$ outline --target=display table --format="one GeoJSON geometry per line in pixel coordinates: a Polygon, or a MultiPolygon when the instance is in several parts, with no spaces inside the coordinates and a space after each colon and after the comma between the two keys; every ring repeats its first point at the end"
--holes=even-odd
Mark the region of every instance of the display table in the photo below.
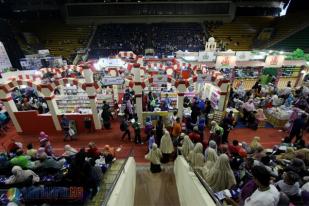
{"type": "Polygon", "coordinates": [[[291,109],[285,108],[275,107],[273,108],[268,109],[265,111],[265,115],[267,119],[267,123],[268,122],[274,126],[276,128],[283,128],[284,126],[288,121],[293,111],[291,109]]]}
{"type": "Polygon", "coordinates": [[[159,116],[163,117],[163,121],[165,125],[168,125],[168,118],[170,114],[172,114],[173,111],[156,111],[152,112],[143,112],[142,115],[143,119],[143,123],[145,122],[147,117],[151,117],[152,123],[153,121],[153,126],[155,127],[158,120],[159,116]]]}

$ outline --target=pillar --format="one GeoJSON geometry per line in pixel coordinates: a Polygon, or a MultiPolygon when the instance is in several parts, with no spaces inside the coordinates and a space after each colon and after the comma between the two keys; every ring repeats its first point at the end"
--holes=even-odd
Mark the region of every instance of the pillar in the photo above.
{"type": "Polygon", "coordinates": [[[90,105],[92,113],[94,125],[96,130],[98,130],[102,129],[101,119],[100,119],[97,107],[96,100],[96,95],[94,96],[88,96],[89,98],[90,105]]]}
{"type": "Polygon", "coordinates": [[[135,94],[136,102],[136,108],[135,106],[137,116],[139,121],[140,124],[141,122],[141,126],[143,126],[143,122],[142,119],[143,121],[142,114],[143,110],[142,109],[142,95],[141,93],[139,94],[135,94]]]}
{"type": "Polygon", "coordinates": [[[187,89],[187,88],[184,82],[180,83],[176,88],[177,88],[177,106],[178,112],[177,116],[182,120],[183,116],[183,112],[184,110],[183,106],[184,100],[184,95],[187,89]]]}
{"type": "Polygon", "coordinates": [[[1,100],[6,109],[15,128],[18,133],[22,133],[23,132],[18,122],[14,113],[14,112],[18,112],[17,108],[16,107],[15,103],[10,95],[12,94],[9,94],[9,96],[5,98],[1,98],[1,100]]]}
{"type": "Polygon", "coordinates": [[[133,89],[135,93],[136,104],[135,105],[135,111],[137,115],[139,123],[143,126],[143,122],[142,113],[143,112],[142,105],[142,90],[143,90],[142,86],[140,70],[140,65],[138,64],[134,64],[132,70],[132,72],[134,76],[133,80],[134,84],[133,89]]]}
{"type": "Polygon", "coordinates": [[[52,96],[44,97],[44,98],[46,101],[49,109],[49,113],[51,114],[54,125],[57,131],[62,131],[62,130],[58,117],[58,108],[57,104],[55,100],[55,96],[54,95],[52,96]]]}
{"type": "MultiPolygon", "coordinates": [[[[114,101],[115,99],[118,103],[118,95],[119,97],[118,92],[118,85],[112,85],[113,92],[114,96],[114,101]]],[[[116,68],[111,68],[109,72],[111,76],[116,77],[118,73],[116,68]]]]}
{"type": "Polygon", "coordinates": [[[83,70],[82,73],[85,79],[85,81],[86,89],[85,89],[88,96],[92,113],[93,120],[96,131],[102,129],[101,119],[100,119],[97,107],[96,100],[96,90],[94,84],[93,77],[93,73],[91,69],[87,66],[85,66],[87,65],[83,66],[83,70]]]}

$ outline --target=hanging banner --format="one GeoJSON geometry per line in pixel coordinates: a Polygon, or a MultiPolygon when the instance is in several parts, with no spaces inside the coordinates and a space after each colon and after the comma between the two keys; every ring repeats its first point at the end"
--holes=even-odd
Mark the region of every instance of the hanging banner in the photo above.
{"type": "Polygon", "coordinates": [[[284,60],[285,57],[282,55],[270,55],[266,57],[265,63],[265,67],[269,67],[276,68],[282,67],[284,60]]]}
{"type": "Polygon", "coordinates": [[[124,84],[124,79],[122,77],[118,76],[104,76],[103,78],[102,76],[101,83],[104,86],[116,85],[120,85],[124,84]]]}
{"type": "Polygon", "coordinates": [[[239,61],[250,61],[251,57],[252,56],[250,51],[240,51],[236,52],[236,60],[239,61]]]}
{"type": "Polygon", "coordinates": [[[232,68],[236,66],[236,56],[218,56],[216,62],[216,68],[232,68]]]}
{"type": "Polygon", "coordinates": [[[153,83],[158,84],[167,84],[168,80],[167,76],[165,75],[154,75],[153,78],[153,83]]]}
{"type": "Polygon", "coordinates": [[[211,61],[215,61],[215,59],[216,57],[214,52],[199,52],[198,61],[199,62],[211,61]]]}
{"type": "Polygon", "coordinates": [[[2,42],[0,40],[0,69],[1,73],[4,69],[11,68],[12,66],[10,60],[8,56],[5,48],[2,42]]]}

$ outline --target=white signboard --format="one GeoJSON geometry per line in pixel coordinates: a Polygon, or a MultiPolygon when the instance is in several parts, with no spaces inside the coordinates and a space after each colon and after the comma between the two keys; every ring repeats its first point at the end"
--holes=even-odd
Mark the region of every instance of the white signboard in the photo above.
{"type": "Polygon", "coordinates": [[[216,62],[216,68],[232,68],[236,66],[236,56],[218,56],[216,62]]]}
{"type": "Polygon", "coordinates": [[[199,52],[198,61],[200,62],[211,61],[215,61],[215,59],[216,57],[214,52],[199,52]]]}
{"type": "Polygon", "coordinates": [[[113,77],[111,76],[105,76],[103,77],[102,77],[101,81],[102,85],[106,86],[113,85],[122,85],[124,83],[124,79],[122,77],[118,76],[113,77]]]}
{"type": "Polygon", "coordinates": [[[10,60],[8,56],[5,48],[2,42],[0,40],[0,71],[4,71],[2,70],[6,68],[11,68],[12,66],[10,60]]]}
{"type": "Polygon", "coordinates": [[[285,57],[282,55],[270,55],[266,57],[265,66],[266,67],[270,67],[275,68],[282,67],[284,60],[285,57]]]}
{"type": "Polygon", "coordinates": [[[251,52],[249,51],[240,51],[236,52],[236,60],[239,61],[250,61],[251,57],[251,52]]]}
{"type": "Polygon", "coordinates": [[[38,50],[38,54],[44,56],[46,56],[50,54],[50,51],[47,49],[43,49],[45,50],[38,50]]]}
{"type": "Polygon", "coordinates": [[[154,75],[153,78],[153,83],[160,84],[167,84],[167,82],[168,80],[166,75],[154,75]]]}

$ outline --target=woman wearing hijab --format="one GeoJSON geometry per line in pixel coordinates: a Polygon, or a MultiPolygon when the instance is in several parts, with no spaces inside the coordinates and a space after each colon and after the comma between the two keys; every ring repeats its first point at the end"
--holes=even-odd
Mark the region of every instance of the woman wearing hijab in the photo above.
{"type": "Polygon", "coordinates": [[[185,135],[184,138],[182,145],[179,149],[180,149],[182,155],[186,158],[187,158],[190,152],[194,147],[194,145],[188,135],[185,135]]]}
{"type": "Polygon", "coordinates": [[[149,160],[151,165],[150,166],[150,170],[152,173],[156,173],[161,172],[161,163],[160,161],[162,157],[162,153],[160,149],[157,146],[157,144],[153,143],[152,148],[149,152],[145,157],[145,159],[149,160]]]}
{"type": "Polygon", "coordinates": [[[204,166],[205,160],[203,153],[203,145],[201,143],[197,143],[192,151],[190,151],[188,158],[189,162],[190,162],[192,167],[195,168],[200,168],[204,166]]]}
{"type": "Polygon", "coordinates": [[[218,158],[218,156],[215,150],[211,148],[208,148],[207,156],[205,166],[204,164],[203,170],[203,174],[204,178],[205,178],[207,174],[214,165],[218,158]]]}
{"type": "Polygon", "coordinates": [[[69,145],[65,145],[64,147],[64,151],[65,151],[62,156],[71,156],[75,155],[78,151],[71,146],[69,145]]]}
{"type": "Polygon", "coordinates": [[[40,181],[40,177],[35,173],[31,170],[24,170],[19,166],[14,166],[11,171],[12,172],[12,176],[8,177],[10,178],[5,181],[5,184],[9,184],[22,183],[29,179],[31,175],[32,177],[32,183],[35,183],[40,181]]]}
{"type": "Polygon", "coordinates": [[[163,157],[162,159],[162,163],[167,163],[169,160],[170,155],[173,153],[174,149],[173,143],[169,133],[165,128],[164,134],[161,139],[160,145],[160,149],[162,153],[163,157]]]}
{"type": "Polygon", "coordinates": [[[208,148],[206,148],[204,155],[205,155],[205,159],[207,159],[208,154],[208,150],[211,149],[215,150],[216,154],[217,152],[217,145],[215,141],[214,140],[210,140],[209,143],[208,148]]]}
{"type": "Polygon", "coordinates": [[[228,156],[225,154],[221,154],[218,159],[208,173],[205,178],[205,180],[213,190],[214,192],[218,192],[226,189],[230,189],[232,186],[236,184],[236,182],[235,177],[231,168],[230,165],[228,156]]]}
{"type": "Polygon", "coordinates": [[[255,136],[250,144],[251,151],[254,152],[260,147],[262,147],[262,145],[260,143],[260,138],[261,137],[255,136]]]}

